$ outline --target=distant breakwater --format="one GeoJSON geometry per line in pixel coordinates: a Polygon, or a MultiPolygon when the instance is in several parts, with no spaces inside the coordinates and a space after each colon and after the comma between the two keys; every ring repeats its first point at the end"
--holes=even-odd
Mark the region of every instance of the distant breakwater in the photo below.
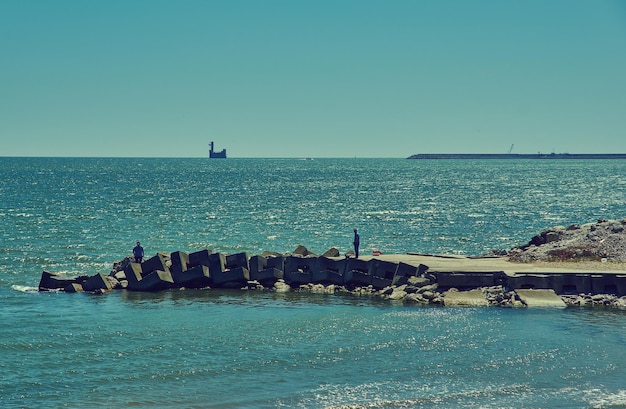
{"type": "Polygon", "coordinates": [[[39,291],[89,292],[95,294],[102,294],[115,290],[150,292],[186,288],[206,289],[217,288],[232,288],[244,290],[267,290],[280,292],[301,291],[324,293],[344,293],[356,295],[377,295],[387,299],[420,304],[520,306],[530,305],[521,293],[534,290],[552,292],[560,305],[594,305],[626,307],[626,275],[591,273],[540,274],[520,273],[508,275],[501,271],[486,272],[458,271],[430,271],[427,265],[389,262],[377,257],[366,259],[350,257],[339,257],[339,253],[334,247],[319,257],[300,245],[292,254],[265,253],[248,257],[247,253],[225,254],[203,250],[191,253],[177,251],[169,254],[159,253],[141,263],[135,263],[130,256],[115,264],[109,275],[101,273],[90,276],[66,278],[54,273],[43,271],[39,285],[39,291]]]}
{"type": "Polygon", "coordinates": [[[528,154],[514,154],[509,154],[415,154],[408,157],[407,159],[432,159],[436,160],[449,159],[601,159],[605,160],[610,159],[626,159],[626,154],[580,154],[558,153],[542,154],[544,153],[528,154]]]}

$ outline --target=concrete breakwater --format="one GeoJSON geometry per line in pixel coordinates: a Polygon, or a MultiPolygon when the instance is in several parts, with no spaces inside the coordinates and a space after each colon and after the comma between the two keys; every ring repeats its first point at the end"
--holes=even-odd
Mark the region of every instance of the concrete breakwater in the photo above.
{"type": "Polygon", "coordinates": [[[481,259],[451,256],[405,255],[385,255],[356,258],[340,257],[337,249],[332,249],[320,256],[312,254],[301,245],[291,254],[265,253],[249,257],[247,253],[225,254],[205,250],[189,253],[178,251],[171,253],[159,253],[141,263],[136,263],[129,257],[115,264],[109,275],[101,273],[91,276],[68,278],[44,270],[39,285],[39,291],[89,292],[99,294],[118,289],[133,291],[159,291],[178,288],[234,288],[248,290],[302,291],[379,296],[408,303],[455,305],[542,306],[595,305],[626,307],[626,272],[609,272],[554,269],[537,269],[525,264],[511,263],[503,258],[485,258],[481,259]]]}

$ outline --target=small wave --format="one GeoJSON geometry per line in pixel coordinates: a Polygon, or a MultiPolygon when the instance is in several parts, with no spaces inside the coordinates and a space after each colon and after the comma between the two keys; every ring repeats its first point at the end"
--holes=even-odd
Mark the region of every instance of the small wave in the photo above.
{"type": "Polygon", "coordinates": [[[17,285],[13,285],[10,287],[14,290],[27,293],[30,292],[38,292],[38,287],[27,286],[17,285]]]}
{"type": "Polygon", "coordinates": [[[594,389],[587,392],[587,399],[590,404],[590,408],[596,409],[597,408],[622,408],[626,407],[626,390],[621,390],[616,393],[607,393],[598,389],[594,389]]]}

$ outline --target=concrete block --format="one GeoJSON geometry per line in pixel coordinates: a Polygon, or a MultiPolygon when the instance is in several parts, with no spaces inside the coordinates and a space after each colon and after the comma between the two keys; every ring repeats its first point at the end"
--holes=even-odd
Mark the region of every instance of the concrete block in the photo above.
{"type": "Polygon", "coordinates": [[[255,255],[250,258],[249,263],[249,268],[251,279],[251,280],[255,280],[254,276],[258,273],[263,270],[267,267],[267,258],[263,256],[259,255],[255,255]]]}
{"type": "Polygon", "coordinates": [[[177,273],[181,273],[189,269],[189,254],[181,251],[177,251],[170,254],[170,260],[171,262],[170,271],[172,274],[177,273]]]}
{"type": "Polygon", "coordinates": [[[194,267],[199,265],[210,266],[211,259],[210,255],[212,254],[210,250],[206,249],[204,250],[197,251],[189,254],[188,268],[194,267]]]}
{"type": "Polygon", "coordinates": [[[375,276],[372,276],[372,280],[371,283],[373,287],[373,288],[378,289],[378,290],[383,289],[392,285],[392,280],[379,277],[375,276]]]}
{"type": "Polygon", "coordinates": [[[502,277],[505,273],[501,272],[436,272],[435,275],[438,286],[444,288],[449,288],[466,289],[491,286],[502,284],[503,280],[502,277]]]}
{"type": "Polygon", "coordinates": [[[248,271],[250,269],[249,265],[249,261],[247,253],[243,252],[242,253],[238,253],[226,256],[225,268],[227,269],[244,268],[248,271]]]}
{"type": "Polygon", "coordinates": [[[142,276],[145,276],[153,272],[158,270],[162,271],[169,272],[169,268],[167,265],[167,260],[165,255],[161,253],[157,253],[156,255],[149,259],[141,263],[142,272],[142,276]]]}
{"type": "Polygon", "coordinates": [[[208,255],[208,264],[210,275],[213,276],[218,274],[224,272],[225,268],[226,260],[226,256],[221,253],[213,253],[208,255]]]}
{"type": "Polygon", "coordinates": [[[217,274],[210,273],[212,282],[214,286],[219,287],[239,288],[247,284],[250,279],[249,270],[243,267],[237,267],[232,269],[228,269],[220,273],[215,273],[217,274]]]}
{"type": "Polygon", "coordinates": [[[592,291],[591,274],[551,274],[551,286],[557,294],[567,294],[574,295],[584,293],[591,293],[592,291]]]}
{"type": "Polygon", "coordinates": [[[565,308],[566,306],[565,302],[551,289],[517,289],[515,291],[522,302],[529,307],[550,307],[565,308]]]}
{"type": "Polygon", "coordinates": [[[348,285],[357,286],[366,286],[372,284],[372,276],[370,272],[371,266],[370,261],[366,261],[362,259],[350,258],[346,260],[346,269],[344,275],[344,283],[348,285]]]}
{"type": "Polygon", "coordinates": [[[283,277],[285,282],[291,286],[297,286],[303,284],[307,284],[312,282],[312,274],[310,271],[294,270],[289,271],[285,271],[283,277]]]}
{"type": "Polygon", "coordinates": [[[39,286],[39,291],[55,290],[59,290],[63,289],[67,286],[77,282],[76,279],[63,279],[58,275],[54,273],[43,271],[40,279],[39,286]]]}
{"type": "Polygon", "coordinates": [[[283,271],[284,267],[283,256],[273,257],[265,257],[256,255],[251,257],[249,261],[250,269],[250,280],[257,281],[265,285],[269,285],[284,277],[283,271]]]}
{"type": "Polygon", "coordinates": [[[70,283],[72,284],[68,284],[64,289],[65,292],[70,293],[84,292],[82,285],[77,283],[70,283]]]}
{"type": "Polygon", "coordinates": [[[391,286],[396,273],[398,267],[398,263],[395,263],[374,258],[370,262],[370,271],[372,276],[372,280],[371,285],[376,289],[381,289],[386,287],[391,286]]]}
{"type": "Polygon", "coordinates": [[[134,281],[128,280],[128,290],[135,291],[151,292],[164,290],[170,288],[175,284],[169,271],[156,270],[143,277],[140,281],[134,281]]]}
{"type": "Polygon", "coordinates": [[[178,272],[172,271],[171,274],[175,285],[177,286],[189,288],[201,288],[209,286],[211,283],[211,281],[208,267],[203,265],[198,265],[187,270],[183,272],[178,272]]]}
{"type": "Polygon", "coordinates": [[[310,283],[312,280],[313,273],[319,274],[319,257],[314,257],[288,256],[285,260],[284,279],[290,286],[310,283]]]}
{"type": "Polygon", "coordinates": [[[107,290],[111,290],[112,288],[110,281],[107,279],[106,275],[100,273],[90,277],[82,283],[83,291],[94,291],[98,289],[107,290]]]}
{"type": "Polygon", "coordinates": [[[132,262],[125,266],[124,272],[126,279],[129,283],[136,283],[142,279],[142,269],[141,264],[132,262]]]}
{"type": "Polygon", "coordinates": [[[319,264],[319,270],[312,273],[312,282],[317,283],[326,283],[340,285],[344,285],[344,277],[346,266],[346,259],[333,259],[323,256],[318,258],[319,264]]]}
{"type": "Polygon", "coordinates": [[[272,268],[267,268],[260,271],[254,274],[250,273],[250,280],[255,280],[262,284],[267,286],[271,285],[280,279],[284,279],[284,272],[281,270],[271,267],[272,268]]]}
{"type": "Polygon", "coordinates": [[[514,290],[521,289],[552,289],[552,281],[549,274],[516,273],[512,276],[507,276],[505,280],[505,284],[507,288],[514,290]]]}
{"type": "Polygon", "coordinates": [[[428,270],[428,267],[422,264],[419,264],[419,267],[414,266],[406,263],[400,262],[397,267],[395,275],[392,281],[392,285],[399,286],[408,283],[408,277],[416,276],[421,275],[428,270]]]}
{"type": "Polygon", "coordinates": [[[622,296],[626,295],[626,275],[616,274],[592,274],[591,276],[592,293],[597,294],[613,294],[618,296],[622,296]]]}
{"type": "Polygon", "coordinates": [[[276,256],[272,256],[266,257],[267,263],[266,267],[269,268],[274,268],[279,270],[284,271],[285,267],[285,257],[281,255],[274,255],[276,256]]]}
{"type": "Polygon", "coordinates": [[[376,277],[385,279],[391,281],[394,277],[398,268],[398,264],[393,262],[376,259],[371,259],[371,274],[376,277]]]}
{"type": "Polygon", "coordinates": [[[482,291],[478,289],[474,289],[469,291],[447,291],[443,293],[444,306],[488,306],[489,303],[482,291]]]}

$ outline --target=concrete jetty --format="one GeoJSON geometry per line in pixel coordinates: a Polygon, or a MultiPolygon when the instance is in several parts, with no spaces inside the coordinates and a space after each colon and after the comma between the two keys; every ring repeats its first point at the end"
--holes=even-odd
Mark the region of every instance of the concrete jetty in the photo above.
{"type": "Polygon", "coordinates": [[[232,288],[286,291],[344,292],[362,295],[371,294],[405,302],[463,306],[482,306],[480,305],[562,307],[567,303],[577,305],[617,305],[626,307],[626,269],[602,269],[608,264],[599,262],[512,263],[507,257],[493,257],[477,258],[448,255],[404,254],[375,255],[356,258],[317,256],[300,247],[290,254],[271,253],[249,257],[247,253],[225,254],[202,250],[191,253],[179,251],[171,253],[159,253],[140,264],[128,257],[116,265],[110,275],[99,274],[71,279],[43,271],[39,285],[40,291],[59,290],[69,292],[82,292],[102,293],[117,289],[126,289],[130,291],[160,291],[175,288],[232,288]]]}

